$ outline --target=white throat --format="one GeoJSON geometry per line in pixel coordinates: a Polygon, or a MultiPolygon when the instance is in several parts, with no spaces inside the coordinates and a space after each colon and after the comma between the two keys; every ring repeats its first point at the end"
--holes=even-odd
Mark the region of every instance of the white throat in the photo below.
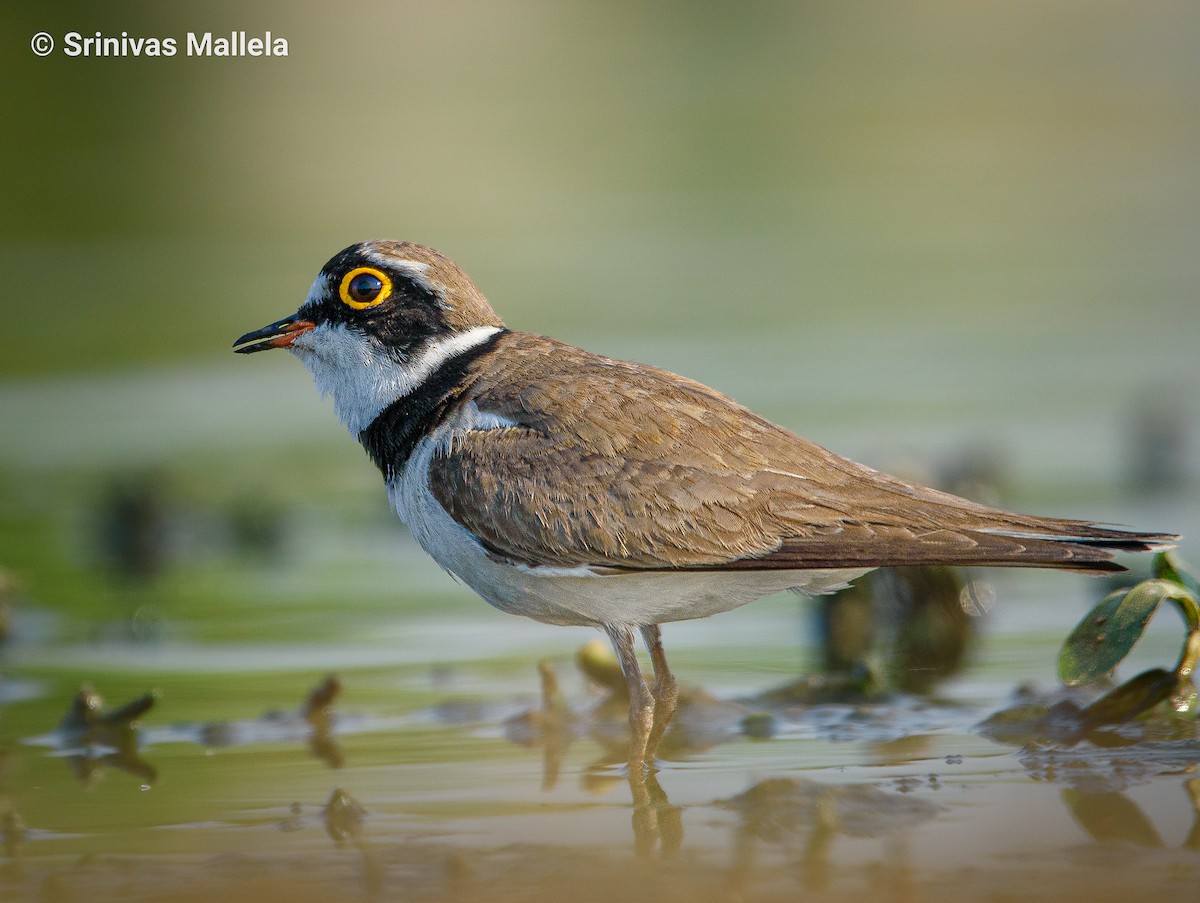
{"type": "Polygon", "coordinates": [[[350,329],[344,324],[323,324],[298,336],[289,348],[310,371],[321,394],[332,396],[335,413],[355,438],[365,429],[391,404],[414,391],[447,360],[483,343],[502,330],[493,326],[479,326],[432,341],[406,361],[399,362],[375,338],[350,329]]]}

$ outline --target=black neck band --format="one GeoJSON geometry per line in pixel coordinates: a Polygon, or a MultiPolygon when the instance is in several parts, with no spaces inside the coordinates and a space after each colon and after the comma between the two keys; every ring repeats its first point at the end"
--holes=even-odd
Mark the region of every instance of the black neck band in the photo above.
{"type": "Polygon", "coordinates": [[[466,378],[471,364],[492,349],[507,330],[501,329],[483,342],[445,360],[420,385],[385,408],[357,438],[388,482],[402,471],[418,442],[435,430],[460,403],[472,383],[466,378]]]}

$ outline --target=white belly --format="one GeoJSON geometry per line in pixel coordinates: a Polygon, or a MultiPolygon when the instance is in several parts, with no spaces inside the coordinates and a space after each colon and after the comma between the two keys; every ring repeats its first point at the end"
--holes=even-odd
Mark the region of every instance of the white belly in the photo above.
{"type": "Polygon", "coordinates": [[[840,587],[869,569],[776,571],[716,571],[599,573],[585,567],[570,569],[516,565],[494,559],[470,533],[453,520],[430,491],[428,479],[430,460],[441,442],[432,436],[418,444],[402,475],[388,485],[389,499],[400,517],[408,524],[419,544],[446,570],[462,580],[489,603],[502,610],[552,624],[601,626],[607,624],[647,625],[703,617],[744,605],[765,595],[787,589],[821,594],[840,587]]]}

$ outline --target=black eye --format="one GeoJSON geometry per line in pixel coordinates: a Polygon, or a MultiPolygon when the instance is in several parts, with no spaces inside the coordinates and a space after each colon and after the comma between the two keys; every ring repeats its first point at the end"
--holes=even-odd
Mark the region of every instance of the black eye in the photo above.
{"type": "Polygon", "coordinates": [[[383,288],[383,283],[379,278],[371,274],[363,273],[352,279],[347,291],[351,298],[360,303],[368,303],[375,299],[383,288]]]}
{"type": "Polygon", "coordinates": [[[391,280],[384,272],[372,268],[360,267],[346,274],[341,283],[340,292],[342,302],[355,309],[364,309],[375,305],[386,299],[391,289],[391,280]]]}

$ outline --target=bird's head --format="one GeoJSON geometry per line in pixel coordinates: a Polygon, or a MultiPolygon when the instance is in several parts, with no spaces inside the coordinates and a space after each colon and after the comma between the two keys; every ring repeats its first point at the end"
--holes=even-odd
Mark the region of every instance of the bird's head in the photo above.
{"type": "Polygon", "coordinates": [[[370,241],[351,246],[333,257],[322,269],[297,313],[240,337],[233,345],[237,353],[252,353],[273,348],[288,348],[312,373],[321,393],[333,395],[336,412],[353,434],[359,434],[385,407],[413,391],[442,361],[484,341],[505,327],[484,296],[455,263],[432,248],[406,242],[370,241]]]}

